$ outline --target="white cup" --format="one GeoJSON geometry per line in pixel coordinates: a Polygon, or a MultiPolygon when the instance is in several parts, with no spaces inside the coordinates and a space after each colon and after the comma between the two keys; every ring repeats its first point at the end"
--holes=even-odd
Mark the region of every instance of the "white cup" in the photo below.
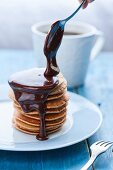
{"type": "MultiPolygon", "coordinates": [[[[57,54],[57,62],[61,71],[68,82],[68,86],[71,87],[75,87],[83,84],[84,82],[89,63],[90,60],[96,57],[103,47],[104,41],[103,33],[102,32],[97,30],[95,27],[85,23],[78,22],[74,24],[66,24],[65,28],[65,32],[75,32],[79,34],[77,35],[64,35],[63,38],[62,42],[57,54]]],[[[36,61],[37,63],[37,67],[46,67],[46,58],[44,55],[43,50],[45,38],[53,22],[42,22],[32,26],[33,40],[34,49],[36,61]]]]}

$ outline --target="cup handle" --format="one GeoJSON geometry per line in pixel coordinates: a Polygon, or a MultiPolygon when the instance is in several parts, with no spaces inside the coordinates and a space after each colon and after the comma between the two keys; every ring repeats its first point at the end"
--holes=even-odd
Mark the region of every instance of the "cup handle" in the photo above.
{"type": "Polygon", "coordinates": [[[102,32],[98,30],[97,30],[95,34],[95,39],[96,37],[95,42],[95,43],[91,53],[91,60],[92,60],[97,57],[100,52],[102,49],[104,45],[104,43],[105,41],[103,32],[102,32]]]}

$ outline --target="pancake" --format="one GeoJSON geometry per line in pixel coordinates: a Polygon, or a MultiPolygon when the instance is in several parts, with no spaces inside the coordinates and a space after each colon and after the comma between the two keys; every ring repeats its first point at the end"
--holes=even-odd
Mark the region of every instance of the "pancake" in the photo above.
{"type": "MultiPolygon", "coordinates": [[[[58,113],[51,114],[47,114],[45,115],[45,119],[46,121],[57,120],[59,118],[65,117],[63,116],[65,115],[67,111],[65,108],[65,110],[58,113]]],[[[39,114],[31,115],[27,114],[22,111],[19,111],[19,113],[16,109],[14,112],[14,115],[15,113],[17,117],[22,117],[24,120],[23,116],[24,117],[28,118],[32,120],[32,119],[39,120],[40,120],[39,114]]]]}
{"type": "MultiPolygon", "coordinates": [[[[13,118],[13,125],[15,128],[19,128],[20,131],[24,130],[28,133],[31,132],[31,134],[35,134],[34,133],[38,134],[39,132],[39,127],[37,126],[30,125],[23,121],[23,122],[14,117],[13,118]]],[[[65,117],[59,125],[54,125],[56,126],[52,125],[54,126],[46,126],[46,132],[50,132],[62,127],[62,126],[64,123],[66,119],[65,117]]]]}
{"type": "MultiPolygon", "coordinates": [[[[47,115],[48,114],[54,114],[59,113],[65,110],[67,106],[67,102],[66,104],[58,108],[53,108],[45,109],[47,115]]],[[[36,111],[29,112],[27,113],[23,113],[25,114],[34,116],[39,115],[39,111],[38,110],[36,111]]],[[[19,111],[17,112],[22,112],[22,107],[21,109],[20,105],[15,105],[15,103],[13,103],[14,109],[17,110],[19,111]]]]}
{"type": "MultiPolygon", "coordinates": [[[[21,114],[17,112],[15,112],[13,116],[15,119],[30,125],[37,126],[39,127],[40,125],[40,119],[38,118],[39,119],[35,119],[32,117],[27,117],[26,114],[21,114]]],[[[49,126],[53,126],[54,125],[55,126],[61,124],[64,119],[66,116],[66,111],[64,112],[58,117],[58,115],[57,114],[49,115],[48,114],[48,119],[45,118],[45,122],[47,127],[49,126]]]]}
{"type": "MultiPolygon", "coordinates": [[[[46,102],[46,108],[44,109],[49,109],[62,107],[62,106],[66,105],[66,104],[69,99],[68,95],[67,94],[63,95],[60,99],[57,99],[49,101],[46,102]]],[[[19,108],[21,107],[17,101],[15,99],[14,101],[14,107],[19,108]]]]}
{"type": "MultiPolygon", "coordinates": [[[[58,99],[62,97],[67,91],[67,85],[63,83],[58,87],[54,88],[54,90],[48,95],[47,100],[47,101],[50,100],[58,99]]],[[[12,89],[10,89],[9,93],[9,97],[14,101],[16,101],[14,93],[12,89]]]]}
{"type": "MultiPolygon", "coordinates": [[[[26,134],[32,135],[36,135],[40,133],[36,132],[38,131],[34,132],[32,131],[27,129],[27,130],[21,127],[21,129],[17,124],[16,127],[14,123],[13,126],[13,127],[22,132],[26,134]]],[[[59,127],[53,130],[50,130],[48,133],[47,131],[47,135],[49,135],[58,131],[62,128],[62,127],[63,126],[59,127]]]]}

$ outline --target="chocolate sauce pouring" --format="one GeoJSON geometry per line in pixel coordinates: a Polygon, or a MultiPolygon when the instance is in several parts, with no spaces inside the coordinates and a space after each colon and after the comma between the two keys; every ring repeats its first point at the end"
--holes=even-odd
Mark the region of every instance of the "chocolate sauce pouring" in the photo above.
{"type": "Polygon", "coordinates": [[[40,119],[40,123],[39,132],[37,136],[35,137],[39,140],[44,140],[48,139],[46,129],[45,114],[46,116],[46,108],[47,98],[48,96],[51,92],[58,84],[59,83],[57,75],[58,75],[60,71],[56,61],[56,54],[61,43],[62,38],[63,36],[64,28],[58,21],[53,24],[49,33],[46,38],[44,48],[44,53],[46,57],[47,61],[47,66],[45,72],[44,71],[41,73],[39,75],[32,72],[32,75],[36,75],[35,76],[33,79],[29,80],[29,76],[31,75],[27,74],[27,75],[22,72],[22,75],[19,77],[23,80],[17,81],[16,78],[17,80],[16,75],[8,81],[13,90],[15,95],[15,97],[18,102],[25,113],[30,112],[35,110],[38,111],[40,119]],[[34,84],[37,84],[37,86],[34,86],[34,84]]]}
{"type": "Polygon", "coordinates": [[[61,43],[64,31],[64,25],[61,25],[63,24],[59,22],[61,21],[59,21],[55,22],[53,25],[52,23],[51,29],[46,38],[44,48],[44,53],[46,57],[47,61],[47,66],[44,74],[46,78],[56,76],[58,73],[59,75],[60,70],[59,72],[59,68],[57,64],[56,57],[57,52],[61,43]]]}
{"type": "Polygon", "coordinates": [[[46,57],[47,61],[47,67],[45,73],[44,72],[45,77],[49,77],[56,76],[59,72],[59,68],[56,61],[56,55],[61,43],[64,31],[65,25],[67,22],[68,21],[77,13],[85,2],[87,0],[83,0],[79,7],[68,17],[66,19],[57,21],[53,24],[52,25],[50,31],[47,36],[45,42],[44,49],[44,53],[46,57]]]}
{"type": "Polygon", "coordinates": [[[46,116],[46,108],[47,98],[48,96],[51,92],[58,84],[59,83],[57,75],[58,75],[60,71],[56,61],[56,54],[61,43],[61,42],[63,35],[64,30],[62,26],[58,24],[60,23],[58,22],[57,22],[53,24],[51,30],[47,36],[44,47],[44,53],[46,57],[47,61],[47,66],[45,72],[42,73],[38,75],[37,73],[36,75],[32,72],[32,75],[35,75],[35,76],[33,80],[32,78],[30,81],[32,80],[32,82],[29,82],[29,76],[23,73],[22,74],[20,77],[22,79],[23,76],[23,82],[22,80],[18,81],[16,79],[16,75],[15,78],[11,78],[9,81],[9,83],[13,90],[15,95],[15,97],[18,102],[25,113],[30,112],[35,110],[38,111],[40,119],[40,123],[39,132],[37,136],[35,137],[39,140],[44,140],[48,139],[46,129],[45,114],[46,116]],[[34,88],[34,84],[37,84],[38,83],[39,84],[35,87],[34,88]],[[37,83],[36,82],[34,81],[37,81],[37,83]]]}
{"type": "Polygon", "coordinates": [[[67,21],[74,16],[76,12],[80,9],[83,3],[82,1],[82,3],[79,7],[71,16],[64,20],[55,22],[51,27],[51,29],[46,38],[44,48],[44,53],[46,57],[47,61],[47,66],[45,72],[43,70],[39,75],[37,71],[37,74],[33,69],[31,72],[31,76],[25,72],[20,73],[19,78],[18,77],[17,79],[18,75],[12,76],[9,81],[9,84],[13,90],[17,101],[20,105],[24,112],[27,113],[32,111],[36,111],[39,113],[40,121],[40,125],[38,135],[35,137],[39,140],[44,140],[48,139],[46,129],[46,124],[45,120],[47,99],[48,96],[51,92],[58,84],[59,83],[57,75],[58,75],[60,71],[56,60],[56,55],[61,43],[64,31],[64,28],[67,21]]]}

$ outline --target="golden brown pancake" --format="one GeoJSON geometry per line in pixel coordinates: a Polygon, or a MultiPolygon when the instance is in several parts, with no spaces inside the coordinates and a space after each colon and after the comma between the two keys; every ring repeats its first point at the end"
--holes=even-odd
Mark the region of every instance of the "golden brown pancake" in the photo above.
{"type": "MultiPolygon", "coordinates": [[[[64,117],[65,113],[66,115],[67,110],[65,108],[65,110],[58,113],[51,114],[50,112],[50,114],[46,114],[45,116],[45,120],[48,121],[52,120],[56,120],[56,119],[64,117]]],[[[37,114],[32,115],[24,113],[22,110],[18,112],[18,110],[15,110],[14,114],[15,114],[19,117],[23,117],[21,116],[31,119],[40,120],[39,113],[37,114]]]]}
{"type": "MultiPolygon", "coordinates": [[[[21,131],[23,131],[23,130],[27,132],[29,134],[38,134],[39,132],[39,127],[38,126],[30,125],[23,121],[16,119],[18,118],[13,117],[13,126],[21,131]]],[[[46,132],[50,134],[51,134],[51,132],[55,131],[60,128],[61,128],[64,123],[66,119],[67,118],[64,118],[59,125],[56,125],[46,126],[46,132]]]]}
{"type": "MultiPolygon", "coordinates": [[[[31,135],[37,135],[38,133],[39,132],[34,132],[30,130],[27,129],[27,130],[21,127],[21,129],[17,124],[15,127],[15,124],[12,125],[18,130],[24,133],[31,135]]],[[[47,135],[49,135],[56,132],[60,130],[62,126],[60,127],[59,127],[53,130],[50,130],[48,133],[47,131],[47,135]]]]}
{"type": "MultiPolygon", "coordinates": [[[[37,126],[39,127],[40,123],[40,119],[37,119],[32,117],[31,119],[31,117],[27,117],[25,113],[23,116],[23,114],[16,112],[15,112],[13,117],[16,119],[22,121],[20,122],[25,122],[27,124],[37,126]]],[[[63,114],[58,117],[59,116],[55,114],[54,116],[54,114],[50,115],[48,115],[49,119],[45,119],[46,125],[47,126],[55,125],[53,126],[55,126],[61,123],[62,123],[62,122],[66,116],[66,111],[62,113],[63,114]]]]}

